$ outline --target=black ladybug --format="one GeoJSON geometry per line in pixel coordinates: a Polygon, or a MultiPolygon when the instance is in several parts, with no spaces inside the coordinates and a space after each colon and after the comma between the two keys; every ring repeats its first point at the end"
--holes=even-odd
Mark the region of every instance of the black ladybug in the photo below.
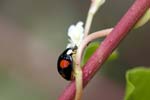
{"type": "Polygon", "coordinates": [[[67,48],[59,57],[57,63],[57,68],[60,75],[67,80],[72,80],[73,78],[73,60],[72,56],[75,49],[71,48],[67,48]]]}

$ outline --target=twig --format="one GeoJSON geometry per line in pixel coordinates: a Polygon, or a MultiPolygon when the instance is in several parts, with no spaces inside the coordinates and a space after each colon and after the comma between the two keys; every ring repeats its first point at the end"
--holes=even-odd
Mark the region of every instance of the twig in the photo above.
{"type": "MultiPolygon", "coordinates": [[[[76,63],[74,67],[74,73],[76,85],[76,89],[75,100],[81,100],[83,89],[83,75],[82,70],[80,64],[80,62],[78,58],[79,57],[82,55],[78,55],[84,50],[80,51],[78,50],[79,48],[83,48],[79,46],[79,47],[77,50],[77,56],[75,58],[75,63],[76,63]]],[[[90,31],[91,26],[93,18],[96,13],[98,9],[105,1],[98,0],[96,1],[91,1],[91,3],[88,13],[85,25],[84,32],[84,39],[86,39],[90,31]]],[[[83,45],[84,44],[83,42],[85,41],[82,41],[83,45]]]]}
{"type": "Polygon", "coordinates": [[[82,56],[84,48],[90,43],[88,42],[91,42],[96,39],[107,36],[112,30],[114,28],[107,28],[109,29],[105,29],[97,32],[92,33],[85,38],[80,46],[77,51],[76,57],[77,57],[76,61],[79,66],[81,63],[82,56]]]}
{"type": "Polygon", "coordinates": [[[82,90],[83,92],[82,87],[83,84],[82,79],[82,72],[80,71],[82,71],[80,66],[81,64],[81,59],[84,48],[88,45],[89,42],[91,42],[96,39],[102,37],[107,36],[112,30],[112,28],[110,28],[108,29],[102,30],[91,34],[87,36],[86,36],[77,50],[77,53],[75,58],[76,60],[75,59],[76,63],[76,66],[74,70],[75,72],[75,78],[76,86],[77,92],[76,90],[75,100],[80,100],[82,96],[82,90]]]}

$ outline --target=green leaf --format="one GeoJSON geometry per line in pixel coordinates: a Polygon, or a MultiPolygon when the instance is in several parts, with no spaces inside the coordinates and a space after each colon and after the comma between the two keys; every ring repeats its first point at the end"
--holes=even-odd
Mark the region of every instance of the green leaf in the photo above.
{"type": "Polygon", "coordinates": [[[148,9],[144,15],[142,17],[136,24],[134,27],[134,29],[138,28],[142,26],[148,22],[149,20],[150,22],[150,9],[148,9]]]}
{"type": "Polygon", "coordinates": [[[84,53],[83,56],[82,64],[80,65],[84,65],[91,56],[99,46],[99,43],[97,42],[93,42],[89,44],[87,48],[86,48],[84,53]]]}
{"type": "Polygon", "coordinates": [[[126,87],[125,100],[150,100],[150,68],[138,67],[127,71],[126,76],[126,87]]]}
{"type": "Polygon", "coordinates": [[[115,50],[109,57],[107,60],[107,61],[111,61],[116,60],[119,56],[119,54],[117,50],[115,50]]]}
{"type": "MultiPolygon", "coordinates": [[[[93,42],[89,44],[87,48],[86,48],[84,53],[83,56],[82,64],[81,65],[83,66],[91,56],[96,50],[99,46],[101,44],[98,42],[93,42]]],[[[118,57],[118,52],[116,51],[114,51],[108,59],[107,61],[111,61],[117,59],[118,57]]]]}

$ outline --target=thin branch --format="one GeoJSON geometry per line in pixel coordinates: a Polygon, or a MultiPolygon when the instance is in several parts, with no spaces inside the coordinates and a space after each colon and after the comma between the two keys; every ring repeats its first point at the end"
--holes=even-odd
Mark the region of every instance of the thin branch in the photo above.
{"type": "MultiPolygon", "coordinates": [[[[123,17],[115,27],[113,31],[109,34],[101,44],[100,46],[84,66],[83,71],[83,86],[85,87],[87,84],[92,78],[100,68],[104,62],[112,52],[125,37],[128,33],[134,26],[136,23],[145,12],[150,6],[150,0],[136,0],[132,6],[123,17]]],[[[76,82],[72,81],[63,92],[61,96],[60,95],[59,100],[73,100],[75,95],[75,83],[76,82]]]]}
{"type": "MultiPolygon", "coordinates": [[[[81,100],[82,96],[83,88],[83,75],[82,70],[80,64],[80,62],[78,58],[79,57],[82,55],[78,55],[78,54],[82,53],[83,50],[81,51],[78,50],[79,49],[83,47],[78,46],[80,47],[77,49],[77,56],[76,54],[75,60],[75,64],[76,63],[74,67],[74,73],[76,85],[76,89],[75,100],[81,100]]],[[[95,1],[91,2],[91,3],[88,13],[85,25],[84,32],[84,39],[86,39],[90,31],[91,26],[93,18],[96,13],[98,9],[105,1],[102,2],[101,0],[98,1],[96,2],[97,1],[93,2],[95,1]]]]}
{"type": "MultiPolygon", "coordinates": [[[[93,18],[95,14],[96,13],[91,13],[89,9],[88,15],[86,21],[85,28],[84,37],[85,37],[89,34],[91,25],[92,23],[93,18]]],[[[90,6],[90,8],[91,8],[91,7],[90,6]]]]}
{"type": "Polygon", "coordinates": [[[86,36],[77,50],[76,58],[75,56],[74,58],[76,62],[74,70],[75,71],[75,75],[76,89],[75,100],[80,100],[82,96],[83,89],[82,85],[83,85],[82,79],[83,81],[82,76],[82,70],[80,66],[81,64],[81,59],[84,48],[88,45],[89,42],[91,42],[96,39],[102,37],[107,36],[112,30],[112,28],[107,29],[103,30],[102,30],[91,34],[87,36],[86,36]]]}
{"type": "Polygon", "coordinates": [[[76,58],[76,64],[79,65],[81,64],[82,57],[83,51],[85,48],[89,43],[90,42],[91,42],[96,39],[107,36],[112,30],[114,28],[107,28],[109,29],[105,29],[97,32],[92,33],[85,38],[80,46],[77,51],[76,58]]]}

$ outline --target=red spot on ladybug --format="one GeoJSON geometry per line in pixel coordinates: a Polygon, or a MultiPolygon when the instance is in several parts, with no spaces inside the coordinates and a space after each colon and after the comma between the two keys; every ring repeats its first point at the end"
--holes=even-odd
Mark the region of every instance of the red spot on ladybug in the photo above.
{"type": "Polygon", "coordinates": [[[61,60],[60,62],[60,66],[63,70],[63,68],[67,68],[69,66],[70,62],[66,60],[61,60]]]}

